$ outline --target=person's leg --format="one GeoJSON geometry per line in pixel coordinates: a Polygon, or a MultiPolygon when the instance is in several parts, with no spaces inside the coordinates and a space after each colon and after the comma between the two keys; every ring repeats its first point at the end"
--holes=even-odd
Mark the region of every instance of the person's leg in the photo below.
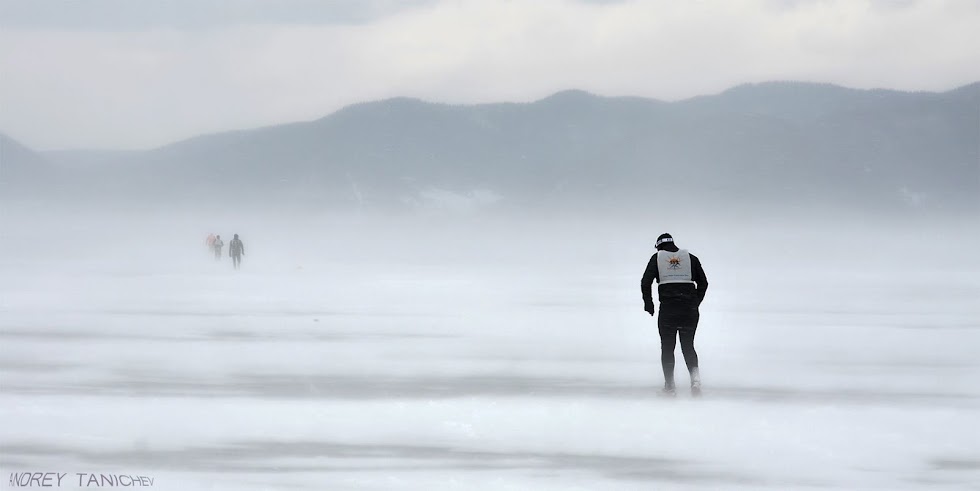
{"type": "Polygon", "coordinates": [[[674,371],[675,361],[674,352],[676,344],[677,332],[677,328],[665,326],[661,322],[658,326],[661,342],[661,359],[665,382],[665,390],[673,390],[674,386],[674,371]]]}
{"type": "Polygon", "coordinates": [[[679,335],[682,353],[686,364],[689,371],[698,368],[698,356],[695,349],[694,343],[696,331],[696,328],[684,328],[679,330],[679,335]]]}
{"type": "Polygon", "coordinates": [[[679,335],[682,353],[689,371],[692,391],[693,395],[700,395],[701,385],[698,356],[694,344],[699,317],[699,313],[695,311],[684,327],[679,330],[679,335]]]}

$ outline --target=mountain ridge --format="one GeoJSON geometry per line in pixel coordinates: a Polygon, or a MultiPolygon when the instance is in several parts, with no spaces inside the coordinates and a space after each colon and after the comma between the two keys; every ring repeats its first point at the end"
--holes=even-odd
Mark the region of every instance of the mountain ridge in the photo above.
{"type": "MultiPolygon", "coordinates": [[[[445,104],[404,97],[354,104],[314,120],[197,136],[144,151],[121,153],[121,159],[86,168],[72,197],[99,196],[124,200],[139,194],[144,200],[224,200],[241,193],[273,202],[305,202],[315,206],[383,205],[403,207],[437,191],[464,196],[487,191],[516,206],[579,206],[614,202],[647,203],[650,183],[662,183],[664,172],[674,180],[673,187],[658,190],[659,196],[682,200],[685,188],[708,190],[720,202],[815,205],[829,200],[851,205],[897,209],[910,206],[966,207],[977,206],[980,81],[943,92],[912,92],[853,89],[827,84],[768,82],[739,85],[717,94],[670,102],[634,97],[607,97],[579,90],[562,91],[528,103],[445,104]]],[[[62,172],[73,172],[70,151],[55,160],[62,172]]]]}

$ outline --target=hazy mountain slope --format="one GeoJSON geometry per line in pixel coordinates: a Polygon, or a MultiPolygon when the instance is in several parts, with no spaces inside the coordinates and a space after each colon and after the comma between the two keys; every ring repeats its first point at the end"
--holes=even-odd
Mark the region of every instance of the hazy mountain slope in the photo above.
{"type": "Polygon", "coordinates": [[[87,197],[187,202],[235,200],[339,206],[401,206],[421,203],[440,192],[466,196],[484,189],[505,205],[576,207],[643,205],[681,199],[694,205],[810,206],[824,204],[878,208],[926,207],[940,209],[976,207],[980,196],[980,83],[943,93],[906,93],[883,90],[853,90],[830,85],[778,82],[736,87],[720,94],[671,103],[638,98],[602,98],[579,91],[562,92],[531,104],[443,105],[402,98],[354,105],[315,121],[198,137],[149,151],[121,154],[115,161],[85,168],[80,192],[87,197]]]}
{"type": "Polygon", "coordinates": [[[55,177],[49,164],[42,156],[4,134],[0,132],[0,199],[14,198],[19,199],[32,196],[38,193],[40,189],[53,187],[55,177]]]}

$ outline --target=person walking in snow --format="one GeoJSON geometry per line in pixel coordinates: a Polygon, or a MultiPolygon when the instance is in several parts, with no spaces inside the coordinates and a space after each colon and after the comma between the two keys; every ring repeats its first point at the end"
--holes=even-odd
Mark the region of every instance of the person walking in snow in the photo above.
{"type": "Polygon", "coordinates": [[[214,253],[215,261],[219,261],[221,257],[222,250],[224,245],[224,243],[219,235],[217,235],[214,242],[212,244],[212,248],[214,253]]]}
{"type": "Polygon", "coordinates": [[[235,269],[239,269],[241,261],[241,256],[245,255],[245,251],[243,243],[239,238],[238,234],[234,234],[233,238],[229,244],[229,255],[233,260],[233,264],[235,269]]]}
{"type": "Polygon", "coordinates": [[[641,280],[641,290],[645,312],[655,316],[655,308],[652,296],[652,284],[657,281],[660,306],[658,328],[661,340],[661,359],[665,382],[662,394],[672,396],[676,394],[674,381],[675,349],[676,341],[679,335],[682,353],[690,375],[692,396],[701,396],[701,384],[698,357],[693,343],[699,319],[699,307],[704,298],[709,284],[699,259],[693,254],[676,246],[671,235],[664,233],[658,237],[655,246],[657,251],[649,260],[641,280]]]}

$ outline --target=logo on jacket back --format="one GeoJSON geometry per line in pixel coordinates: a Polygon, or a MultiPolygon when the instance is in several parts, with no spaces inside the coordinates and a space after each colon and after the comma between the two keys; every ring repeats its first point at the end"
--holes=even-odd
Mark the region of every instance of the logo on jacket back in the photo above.
{"type": "Polygon", "coordinates": [[[682,249],[675,252],[660,251],[656,254],[656,258],[659,274],[658,282],[661,284],[680,283],[693,283],[692,272],[692,263],[689,252],[682,249]]]}

